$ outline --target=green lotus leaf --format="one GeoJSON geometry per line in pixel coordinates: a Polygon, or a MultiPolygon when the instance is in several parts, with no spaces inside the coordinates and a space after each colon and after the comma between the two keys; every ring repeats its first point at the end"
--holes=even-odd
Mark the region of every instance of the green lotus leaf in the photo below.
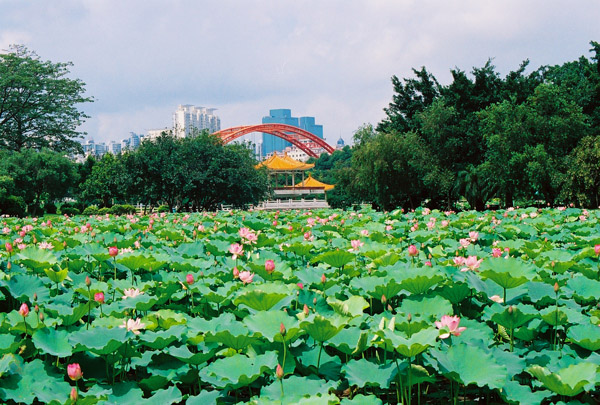
{"type": "Polygon", "coordinates": [[[299,256],[307,256],[309,255],[311,250],[314,246],[310,244],[299,243],[295,243],[288,246],[284,246],[283,250],[287,252],[291,252],[299,256]]]}
{"type": "Polygon", "coordinates": [[[491,320],[508,329],[515,329],[525,324],[538,316],[534,307],[527,305],[520,304],[515,306],[507,307],[495,306],[496,312],[491,316],[491,320]],[[512,310],[508,309],[512,308],[512,310]]]}
{"type": "Polygon", "coordinates": [[[258,290],[250,291],[238,296],[233,302],[236,306],[242,304],[257,311],[268,311],[276,305],[283,299],[290,295],[288,294],[262,291],[258,290]]]}
{"type": "Polygon", "coordinates": [[[411,314],[413,319],[418,318],[429,321],[438,320],[440,319],[442,315],[453,314],[453,309],[451,303],[445,299],[439,296],[429,297],[424,297],[410,297],[402,301],[402,306],[397,310],[405,315],[411,314]]]}
{"type": "Polygon", "coordinates": [[[182,395],[180,390],[175,386],[170,386],[169,388],[158,391],[155,395],[142,402],[150,404],[164,404],[166,405],[176,403],[180,403],[182,399],[182,395]]]}
{"type": "Polygon", "coordinates": [[[429,329],[424,329],[414,334],[409,337],[405,337],[398,333],[387,329],[376,333],[383,338],[383,348],[393,348],[401,355],[408,358],[414,357],[424,351],[429,347],[435,345],[436,340],[439,335],[439,331],[434,328],[427,328],[429,329]]]}
{"type": "Polygon", "coordinates": [[[207,391],[203,390],[197,395],[193,396],[189,396],[185,403],[188,405],[195,405],[216,404],[217,402],[217,398],[221,395],[221,391],[217,390],[211,391],[207,391]]]}
{"type": "Polygon", "coordinates": [[[377,386],[383,389],[388,389],[396,371],[395,365],[391,362],[386,365],[375,364],[365,359],[356,360],[352,359],[349,362],[343,365],[341,370],[345,375],[350,385],[355,385],[361,388],[365,386],[377,386]]]}
{"type": "Polygon", "coordinates": [[[343,405],[349,405],[353,404],[360,405],[382,405],[383,403],[381,399],[374,395],[367,395],[359,394],[352,397],[352,399],[347,398],[343,398],[340,404],[343,405]]]}
{"type": "Polygon", "coordinates": [[[40,403],[63,403],[65,400],[65,393],[70,392],[71,387],[68,383],[64,381],[64,375],[60,375],[56,373],[39,359],[35,359],[25,363],[20,373],[11,375],[3,379],[0,385],[0,398],[4,403],[11,402],[32,404],[36,398],[40,403]]]}
{"type": "Polygon", "coordinates": [[[157,263],[152,256],[145,254],[128,254],[117,258],[117,263],[121,264],[130,270],[136,271],[141,268],[148,269],[152,268],[154,270],[158,270],[157,263]]]}
{"type": "Polygon", "coordinates": [[[173,342],[178,341],[185,332],[186,328],[182,325],[177,325],[179,326],[174,326],[166,330],[154,331],[147,331],[140,335],[139,339],[141,344],[147,347],[154,349],[161,350],[168,346],[173,342]]]}
{"type": "Polygon", "coordinates": [[[63,330],[57,330],[50,328],[44,328],[36,331],[32,336],[32,340],[34,344],[42,353],[46,353],[58,357],[66,357],[72,355],[72,346],[68,340],[68,332],[63,330]]]}
{"type": "Polygon", "coordinates": [[[585,302],[591,301],[595,301],[600,295],[600,282],[583,276],[577,276],[568,280],[566,287],[573,291],[573,296],[578,299],[585,302]]]}
{"type": "MultiPolygon", "coordinates": [[[[143,403],[143,391],[138,387],[136,383],[130,382],[115,383],[112,387],[105,387],[108,389],[100,391],[102,393],[91,391],[93,390],[88,391],[86,396],[105,396],[105,402],[101,402],[104,404],[116,405],[134,403],[143,403]]],[[[96,389],[102,389],[103,387],[99,386],[95,386],[96,389]]]]}
{"type": "Polygon", "coordinates": [[[342,352],[348,355],[355,354],[359,354],[363,352],[368,348],[370,332],[369,330],[362,330],[355,326],[351,326],[343,329],[335,336],[328,340],[328,344],[335,347],[342,352]]]}
{"type": "Polygon", "coordinates": [[[509,376],[506,366],[497,363],[491,353],[479,347],[465,344],[458,344],[450,347],[445,351],[434,349],[430,351],[430,357],[436,361],[438,371],[447,377],[466,385],[470,384],[474,384],[480,387],[486,386],[492,389],[498,389],[505,385],[509,380],[509,376]]]}
{"type": "Polygon", "coordinates": [[[562,307],[557,307],[551,306],[540,311],[540,315],[543,320],[547,323],[552,326],[559,326],[564,325],[571,322],[569,322],[568,314],[565,312],[566,308],[562,307]]]}
{"type": "Polygon", "coordinates": [[[18,274],[11,277],[6,283],[7,288],[12,297],[19,301],[32,301],[35,293],[38,297],[38,301],[42,302],[47,300],[50,296],[50,291],[44,284],[39,277],[27,274],[18,274]]]}
{"type": "Polygon", "coordinates": [[[347,264],[354,260],[356,256],[353,254],[344,250],[337,250],[323,253],[315,257],[311,261],[311,263],[318,263],[323,262],[333,267],[338,268],[344,267],[347,264]]]}
{"type": "Polygon", "coordinates": [[[226,317],[222,316],[218,318],[215,318],[219,320],[217,325],[215,325],[214,330],[206,331],[205,334],[205,342],[214,342],[223,344],[236,350],[242,349],[255,342],[258,338],[254,336],[245,324],[236,320],[235,317],[231,316],[226,317]]]}
{"type": "Polygon", "coordinates": [[[225,358],[216,360],[200,370],[200,378],[204,381],[211,384],[216,387],[222,389],[226,388],[235,389],[247,386],[256,380],[265,373],[269,372],[274,373],[278,362],[277,353],[272,351],[255,357],[250,357],[240,354],[225,358]]]}
{"type": "Polygon", "coordinates": [[[542,320],[540,319],[533,319],[532,321],[522,326],[514,331],[514,337],[521,340],[526,341],[533,341],[537,337],[540,332],[540,327],[542,320]]]}
{"type": "Polygon", "coordinates": [[[135,297],[130,297],[123,299],[119,300],[119,307],[122,311],[126,309],[132,309],[134,308],[140,311],[147,311],[151,309],[155,305],[159,302],[159,298],[152,295],[148,293],[144,293],[139,295],[135,297]]]}
{"type": "Polygon", "coordinates": [[[5,333],[0,335],[0,354],[11,353],[15,352],[15,350],[19,347],[21,339],[17,340],[17,336],[10,334],[5,333]]]}
{"type": "Polygon", "coordinates": [[[300,325],[315,341],[324,342],[335,336],[346,324],[341,320],[331,317],[326,318],[320,315],[312,314],[303,321],[300,325]]]}
{"type": "Polygon", "coordinates": [[[62,283],[67,277],[68,273],[68,269],[66,268],[58,271],[54,271],[54,270],[49,268],[45,268],[44,271],[45,273],[48,277],[53,283],[62,283]]]}
{"type": "Polygon", "coordinates": [[[591,351],[595,351],[600,350],[600,326],[591,324],[580,324],[571,327],[568,329],[567,336],[568,340],[578,345],[583,348],[591,351]]]}
{"type": "Polygon", "coordinates": [[[106,355],[114,352],[126,342],[127,330],[124,328],[114,328],[110,329],[97,327],[89,330],[81,330],[73,332],[69,335],[69,341],[73,346],[78,345],[74,348],[74,352],[88,350],[99,355],[106,355]]]}
{"type": "Polygon", "coordinates": [[[480,273],[482,277],[491,279],[501,287],[507,289],[515,288],[533,279],[536,274],[535,267],[530,264],[515,258],[510,257],[506,259],[487,259],[482,262],[480,268],[480,273]]]}
{"type": "Polygon", "coordinates": [[[215,256],[225,256],[230,255],[228,251],[231,244],[229,241],[212,239],[204,245],[207,252],[215,256]]]}
{"type": "Polygon", "coordinates": [[[554,373],[550,372],[547,368],[535,365],[525,370],[536,378],[548,389],[560,395],[571,396],[575,396],[584,391],[585,386],[589,384],[595,384],[597,380],[597,375],[598,365],[592,363],[580,362],[582,363],[573,364],[554,373]]]}
{"type": "Polygon", "coordinates": [[[471,288],[467,284],[458,282],[448,284],[444,285],[439,291],[440,295],[448,300],[453,304],[457,304],[461,302],[471,294],[471,288]]]}
{"type": "Polygon", "coordinates": [[[3,355],[0,359],[0,378],[5,375],[12,374],[18,374],[22,372],[23,364],[23,358],[19,355],[17,355],[10,353],[3,355]]]}
{"type": "Polygon", "coordinates": [[[303,333],[296,318],[291,317],[283,311],[259,311],[244,318],[244,323],[251,331],[259,333],[271,342],[280,342],[284,340],[287,342],[292,342],[303,333]],[[282,323],[286,329],[286,332],[284,338],[280,333],[280,327],[282,323]]]}
{"type": "Polygon", "coordinates": [[[404,289],[415,295],[422,294],[426,292],[431,288],[436,285],[443,280],[442,276],[435,274],[422,274],[409,278],[405,279],[401,281],[400,286],[404,289]]]}
{"type": "Polygon", "coordinates": [[[547,398],[553,395],[550,391],[544,390],[538,390],[534,392],[526,385],[521,385],[516,381],[508,381],[500,392],[500,394],[504,400],[511,404],[528,405],[539,405],[547,398]]]}
{"type": "Polygon", "coordinates": [[[384,294],[387,300],[394,297],[402,290],[402,286],[393,279],[389,279],[385,281],[384,280],[385,284],[380,284],[376,286],[373,290],[368,291],[368,294],[375,299],[380,300],[384,294]]]}
{"type": "Polygon", "coordinates": [[[171,346],[168,348],[167,353],[172,356],[185,363],[196,365],[199,365],[213,358],[218,350],[216,346],[212,348],[202,343],[197,346],[198,351],[194,353],[189,350],[188,346],[183,346],[179,347],[171,346]]]}
{"type": "Polygon", "coordinates": [[[57,261],[56,256],[49,250],[37,248],[38,247],[29,246],[19,252],[16,256],[17,262],[29,268],[33,269],[37,271],[41,271],[45,268],[49,268],[58,262],[57,261]]]}
{"type": "Polygon", "coordinates": [[[327,394],[331,388],[335,388],[335,382],[322,380],[313,375],[306,377],[294,375],[284,379],[283,378],[284,394],[282,398],[281,393],[281,389],[280,382],[276,380],[271,384],[263,387],[260,394],[261,398],[273,401],[278,404],[282,403],[294,405],[298,403],[303,399],[315,394],[327,394]]]}
{"type": "Polygon", "coordinates": [[[334,311],[343,316],[356,317],[362,315],[365,309],[369,307],[369,303],[363,298],[359,296],[351,296],[350,298],[344,301],[341,301],[334,298],[328,298],[327,302],[334,310],[334,311]]]}
{"type": "Polygon", "coordinates": [[[394,265],[396,263],[397,263],[400,258],[400,256],[393,252],[389,252],[372,261],[378,267],[382,267],[394,265]]]}
{"type": "Polygon", "coordinates": [[[550,250],[552,251],[547,251],[540,254],[540,258],[546,262],[546,266],[556,273],[561,274],[570,268],[576,263],[573,259],[573,254],[570,252],[562,250],[550,250]]]}

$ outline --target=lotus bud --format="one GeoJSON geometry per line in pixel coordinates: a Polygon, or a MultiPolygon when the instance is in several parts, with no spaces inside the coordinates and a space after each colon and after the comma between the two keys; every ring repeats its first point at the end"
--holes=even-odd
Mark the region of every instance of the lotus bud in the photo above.
{"type": "Polygon", "coordinates": [[[392,306],[388,304],[388,308],[387,306],[388,311],[390,311],[390,312],[393,310],[392,306]]]}
{"type": "Polygon", "coordinates": [[[283,378],[284,374],[284,372],[282,367],[279,363],[276,368],[276,374],[277,378],[281,380],[283,378]]]}
{"type": "Polygon", "coordinates": [[[280,326],[280,334],[283,336],[287,335],[286,334],[286,329],[283,323],[281,323],[280,326]]]}
{"type": "Polygon", "coordinates": [[[308,316],[309,314],[309,309],[307,305],[305,304],[304,303],[303,312],[306,315],[304,316],[308,316]]]}
{"type": "Polygon", "coordinates": [[[315,298],[317,297],[313,298],[313,305],[316,305],[317,303],[317,298],[315,298]]]}
{"type": "Polygon", "coordinates": [[[76,381],[82,378],[83,374],[80,365],[77,363],[72,363],[67,366],[67,373],[70,379],[74,381],[76,381]]]}
{"type": "Polygon", "coordinates": [[[20,307],[18,312],[24,317],[26,317],[29,313],[29,308],[27,304],[25,303],[23,303],[20,307]]]}
{"type": "Polygon", "coordinates": [[[557,293],[558,293],[559,287],[558,283],[556,282],[555,281],[554,288],[554,292],[557,293]]]}
{"type": "Polygon", "coordinates": [[[39,306],[36,304],[34,307],[34,312],[38,313],[39,311],[39,306]]]}
{"type": "Polygon", "coordinates": [[[37,293],[34,293],[33,296],[33,300],[36,301],[37,301],[38,297],[37,293]]]}
{"type": "Polygon", "coordinates": [[[512,305],[508,307],[508,313],[511,314],[513,313],[514,309],[512,305]]]}
{"type": "Polygon", "coordinates": [[[411,322],[412,318],[412,317],[411,313],[408,313],[407,318],[408,322],[411,322]]]}
{"type": "Polygon", "coordinates": [[[76,388],[74,387],[72,387],[70,394],[70,399],[74,405],[77,402],[78,398],[78,393],[76,388]]]}
{"type": "Polygon", "coordinates": [[[275,269],[275,264],[273,260],[270,259],[265,261],[265,269],[268,274],[272,274],[275,269]]]}
{"type": "Polygon", "coordinates": [[[594,246],[594,251],[597,257],[598,256],[600,255],[600,244],[598,244],[594,246]]]}
{"type": "Polygon", "coordinates": [[[114,258],[115,257],[118,255],[118,248],[115,246],[111,246],[113,247],[109,247],[109,255],[114,258]]]}
{"type": "Polygon", "coordinates": [[[63,241],[63,248],[66,248],[67,246],[67,245],[66,241],[63,241]]]}
{"type": "Polygon", "coordinates": [[[89,277],[90,276],[86,276],[85,281],[85,285],[88,287],[90,287],[91,283],[91,281],[89,277]]]}
{"type": "Polygon", "coordinates": [[[418,253],[417,247],[414,245],[410,245],[408,249],[408,252],[409,256],[413,257],[417,255],[418,253]]]}
{"type": "Polygon", "coordinates": [[[386,302],[387,304],[387,299],[385,295],[383,294],[382,294],[381,298],[381,302],[385,307],[386,302]]]}
{"type": "Polygon", "coordinates": [[[43,312],[40,312],[39,315],[39,319],[42,323],[43,322],[45,317],[43,312]]]}
{"type": "Polygon", "coordinates": [[[5,245],[6,251],[10,253],[13,251],[13,245],[11,243],[7,242],[5,245]]]}
{"type": "Polygon", "coordinates": [[[326,281],[326,277],[324,273],[321,278],[321,282],[324,284],[326,281]]]}
{"type": "Polygon", "coordinates": [[[189,286],[190,285],[194,283],[194,278],[192,274],[187,274],[186,277],[186,282],[189,286]]]}
{"type": "Polygon", "coordinates": [[[233,271],[233,275],[234,279],[237,279],[239,276],[239,269],[238,271],[237,267],[234,267],[233,271]]]}
{"type": "Polygon", "coordinates": [[[7,264],[7,270],[11,270],[12,266],[11,262],[9,261],[7,264]]]}

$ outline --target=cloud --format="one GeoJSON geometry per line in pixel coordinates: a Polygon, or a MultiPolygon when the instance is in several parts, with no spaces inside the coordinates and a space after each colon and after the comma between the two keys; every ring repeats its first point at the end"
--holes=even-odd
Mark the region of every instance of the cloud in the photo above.
{"type": "Polygon", "coordinates": [[[170,124],[172,113],[180,103],[216,107],[224,126],[258,123],[271,108],[291,108],[294,115],[310,115],[323,124],[326,138],[333,142],[341,135],[348,142],[359,125],[367,122],[376,123],[383,118],[383,110],[392,98],[391,76],[408,77],[412,75],[411,68],[425,66],[444,84],[450,80],[450,69],[457,67],[468,71],[492,58],[500,73],[505,74],[530,57],[532,67],[565,62],[587,54],[589,40],[597,39],[600,10],[594,3],[580,3],[565,13],[565,3],[536,0],[525,2],[511,0],[502,2],[460,1],[331,0],[282,1],[276,0],[198,2],[190,0],[156,1],[92,1],[59,0],[51,2],[8,2],[0,17],[0,45],[11,42],[24,43],[45,59],[73,62],[72,74],[87,83],[87,92],[98,100],[84,108],[92,117],[84,127],[97,140],[116,139],[129,132],[170,124]]]}

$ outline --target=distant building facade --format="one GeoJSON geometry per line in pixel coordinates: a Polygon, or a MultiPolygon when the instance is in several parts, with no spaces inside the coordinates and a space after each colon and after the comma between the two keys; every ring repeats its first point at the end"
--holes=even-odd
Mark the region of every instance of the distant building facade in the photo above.
{"type": "MultiPolygon", "coordinates": [[[[263,117],[262,124],[277,123],[295,126],[305,130],[323,139],[323,126],[315,123],[315,117],[293,117],[290,109],[271,109],[268,116],[263,117]]],[[[287,148],[292,146],[292,144],[280,138],[270,134],[262,133],[262,148],[261,152],[263,156],[267,156],[276,151],[283,151],[287,148]]]]}
{"type": "Polygon", "coordinates": [[[188,137],[194,129],[201,130],[207,130],[211,133],[218,132],[221,128],[220,118],[214,113],[215,108],[196,107],[192,105],[180,105],[173,115],[173,126],[176,136],[181,137],[188,137]]]}

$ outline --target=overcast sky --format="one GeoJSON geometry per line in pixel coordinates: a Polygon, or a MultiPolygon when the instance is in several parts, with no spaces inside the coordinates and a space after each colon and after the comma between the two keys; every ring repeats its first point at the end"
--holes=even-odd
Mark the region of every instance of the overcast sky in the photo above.
{"type": "Polygon", "coordinates": [[[271,108],[291,108],[294,116],[313,116],[324,126],[325,139],[334,144],[340,136],[348,142],[357,128],[366,122],[375,124],[385,117],[383,110],[392,99],[391,76],[410,77],[411,68],[425,66],[443,85],[450,81],[450,69],[457,67],[466,71],[482,66],[490,57],[502,76],[516,68],[525,59],[530,58],[532,68],[574,60],[583,55],[589,57],[589,40],[600,41],[600,4],[596,1],[502,1],[286,0],[191,1],[111,0],[0,0],[0,49],[6,50],[10,44],[24,44],[45,60],[56,62],[73,61],[72,75],[85,81],[87,93],[97,100],[81,107],[91,117],[82,128],[97,141],[121,140],[131,131],[140,133],[171,125],[172,114],[180,103],[216,108],[223,128],[259,123],[271,108]]]}

